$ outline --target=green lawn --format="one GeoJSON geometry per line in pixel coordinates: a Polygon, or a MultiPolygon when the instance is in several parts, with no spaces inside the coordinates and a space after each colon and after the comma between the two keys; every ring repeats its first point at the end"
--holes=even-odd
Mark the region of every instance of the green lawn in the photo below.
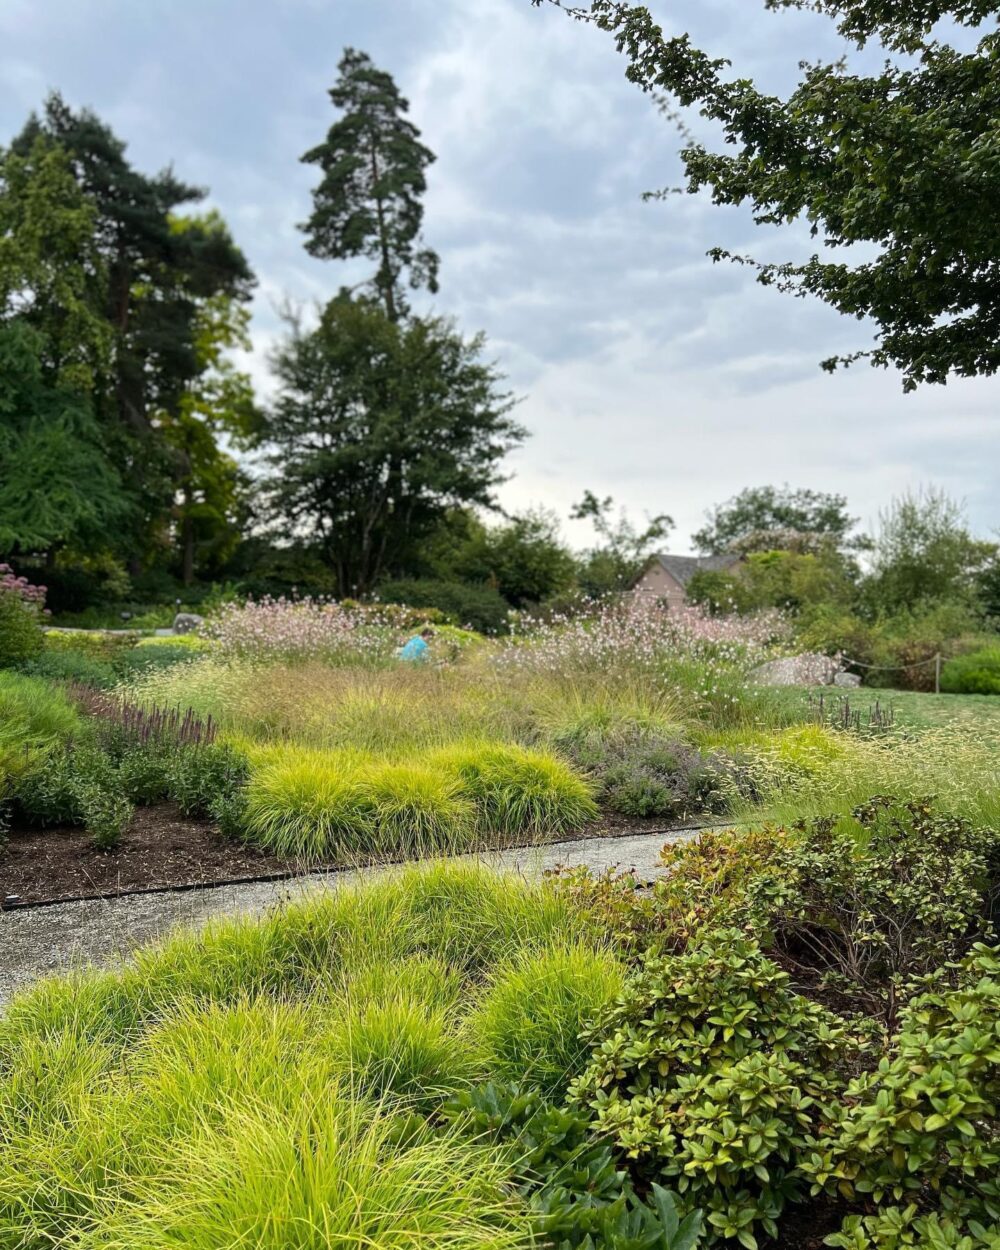
{"type": "MultiPolygon", "coordinates": [[[[842,694],[848,696],[851,709],[861,711],[863,722],[867,721],[870,710],[878,703],[880,707],[892,709],[896,725],[902,729],[917,730],[962,724],[980,735],[1000,736],[1000,696],[943,694],[937,695],[887,689],[862,688],[853,691],[823,690],[826,706],[832,713],[839,707],[842,694]]],[[[811,698],[814,704],[820,692],[814,688],[788,688],[779,692],[781,699],[797,713],[809,714],[811,698]]]]}

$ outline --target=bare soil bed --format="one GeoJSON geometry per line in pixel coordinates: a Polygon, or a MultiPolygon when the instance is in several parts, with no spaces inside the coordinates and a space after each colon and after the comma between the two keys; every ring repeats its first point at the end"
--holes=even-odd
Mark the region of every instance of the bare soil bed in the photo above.
{"type": "Polygon", "coordinates": [[[0,896],[17,895],[25,903],[70,897],[110,895],[124,891],[188,885],[266,875],[295,868],[295,864],[224,838],[212,823],[185,818],[173,804],[137,809],[130,829],[114,851],[100,851],[93,847],[84,829],[67,827],[11,831],[6,849],[0,852],[0,896]]]}
{"type": "MultiPolygon", "coordinates": [[[[0,849],[0,900],[15,895],[24,904],[83,897],[108,897],[124,892],[173,888],[314,871],[322,864],[282,858],[224,838],[213,823],[185,818],[172,803],[137,809],[132,825],[117,848],[108,852],[96,849],[83,829],[74,826],[39,829],[13,828],[5,848],[0,849]]],[[[669,822],[659,819],[629,819],[610,813],[573,834],[572,838],[621,837],[667,830],[669,822]]]]}

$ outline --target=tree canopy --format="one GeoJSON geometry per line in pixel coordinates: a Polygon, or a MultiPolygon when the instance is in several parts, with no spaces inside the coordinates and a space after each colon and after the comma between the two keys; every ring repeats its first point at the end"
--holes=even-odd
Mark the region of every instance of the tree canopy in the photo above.
{"type": "Polygon", "coordinates": [[[786,485],[780,488],[769,486],[746,488],[729,500],[708,511],[706,525],[691,537],[697,551],[707,554],[735,553],[740,555],[775,550],[814,554],[822,549],[838,551],[867,548],[868,540],[852,533],[858,520],[848,514],[846,497],[837,494],[799,488],[793,489],[786,485]]]}
{"type": "Polygon", "coordinates": [[[439,257],[420,241],[427,167],[435,160],[434,154],[420,142],[418,129],[406,117],[409,106],[390,74],[376,68],[368,55],[348,47],[339,63],[339,78],[328,94],[342,114],[329,129],[325,140],[302,156],[303,162],[319,166],[322,176],[313,193],[313,213],[303,226],[310,254],[325,259],[370,258],[377,266],[369,286],[381,300],[391,321],[401,317],[408,311],[401,284],[405,272],[411,286],[436,291],[439,257]]]}
{"type": "MultiPolygon", "coordinates": [[[[8,484],[0,496],[0,550],[53,558],[79,539],[78,523],[90,525],[89,546],[140,568],[179,544],[176,499],[190,475],[191,453],[175,437],[208,373],[219,370],[219,356],[204,351],[206,309],[221,301],[238,308],[250,298],[254,280],[245,258],[218,215],[191,216],[178,211],[204,198],[205,191],[181,182],[169,169],[151,177],[136,170],[127,159],[125,144],[93,112],[73,110],[55,93],[0,155],[0,331],[15,356],[31,333],[38,371],[16,371],[6,380],[9,395],[17,390],[18,413],[5,427],[3,455],[15,459],[20,486],[8,484]],[[33,507],[34,521],[26,526],[22,499],[34,464],[41,473],[46,467],[51,484],[46,504],[33,507]]],[[[213,450],[220,423],[214,418],[204,426],[213,450]]],[[[202,461],[217,455],[202,438],[202,461]]]]}
{"type": "Polygon", "coordinates": [[[975,593],[977,576],[983,572],[997,553],[996,544],[975,539],[970,533],[962,506],[942,491],[926,488],[899,496],[880,516],[880,525],[875,540],[871,574],[865,588],[866,598],[881,612],[914,611],[928,605],[948,601],[969,602],[975,593]]]}
{"type": "Polygon", "coordinates": [[[709,254],[754,266],[760,281],[799,296],[814,295],[846,315],[874,321],[875,346],[822,362],[829,371],[863,357],[901,370],[905,390],[957,376],[993,375],[1000,366],[1000,134],[995,123],[1000,105],[1000,39],[993,0],[765,0],[767,9],[810,8],[832,17],[843,37],[857,49],[878,43],[887,55],[874,73],[856,67],[849,56],[831,63],[805,61],[812,49],[802,48],[801,81],[785,99],[761,90],[744,73],[729,77],[729,62],[694,46],[687,34],[666,37],[645,7],[615,0],[595,0],[570,12],[610,33],[628,60],[627,77],[642,89],[693,107],[721,127],[728,149],[718,151],[693,141],[681,152],[690,192],[708,189],[716,205],[749,205],[756,222],[775,226],[803,220],[825,249],[801,261],[763,262],[716,247],[709,254]],[[847,259],[858,244],[859,259],[847,259]]]}
{"type": "Polygon", "coordinates": [[[447,321],[433,316],[394,322],[378,302],[343,297],[330,301],[314,331],[297,327],[273,358],[280,389],[262,428],[275,474],[268,483],[272,513],[286,534],[313,533],[336,576],[340,594],[358,595],[370,591],[381,577],[404,570],[419,543],[452,505],[493,505],[501,458],[525,436],[510,414],[514,401],[502,389],[498,371],[481,359],[482,337],[464,338],[447,321]]]}

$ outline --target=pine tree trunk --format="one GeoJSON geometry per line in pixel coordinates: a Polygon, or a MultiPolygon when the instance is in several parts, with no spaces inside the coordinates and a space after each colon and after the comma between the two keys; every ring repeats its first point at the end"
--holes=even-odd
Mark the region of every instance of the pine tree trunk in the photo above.
{"type": "Polygon", "coordinates": [[[184,493],[184,500],[182,526],[182,581],[185,586],[191,586],[195,579],[195,546],[194,529],[190,514],[192,502],[190,489],[186,489],[184,493]]]}
{"type": "MultiPolygon", "coordinates": [[[[380,250],[382,258],[382,270],[386,278],[386,283],[382,292],[389,320],[394,323],[398,320],[394,295],[385,217],[382,197],[376,194],[375,198],[380,250]]],[[[378,185],[379,169],[376,150],[374,145],[371,150],[371,164],[373,187],[378,185]]]]}

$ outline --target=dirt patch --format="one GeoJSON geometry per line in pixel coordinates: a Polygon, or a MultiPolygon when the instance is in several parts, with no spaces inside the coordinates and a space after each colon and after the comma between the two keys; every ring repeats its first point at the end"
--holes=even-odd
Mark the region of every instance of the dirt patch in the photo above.
{"type": "MultiPolygon", "coordinates": [[[[264,878],[273,874],[305,874],[322,866],[316,863],[283,858],[225,839],[213,823],[185,818],[174,804],[137,809],[131,827],[116,849],[102,852],[93,847],[85,831],[76,827],[55,827],[47,829],[13,829],[6,848],[0,851],[0,900],[11,894],[25,903],[84,897],[108,897],[125,892],[264,878]]],[[[574,840],[601,838],[624,838],[668,831],[663,819],[630,819],[610,813],[574,834],[574,840]]]]}
{"type": "Polygon", "coordinates": [[[144,889],[240,879],[295,869],[294,863],[225,839],[212,823],[185,818],[173,804],[137,809],[131,828],[114,851],[101,852],[92,846],[84,830],[71,827],[12,831],[6,849],[0,852],[0,896],[18,895],[24,903],[57,898],[112,894],[127,890],[144,889]]]}

